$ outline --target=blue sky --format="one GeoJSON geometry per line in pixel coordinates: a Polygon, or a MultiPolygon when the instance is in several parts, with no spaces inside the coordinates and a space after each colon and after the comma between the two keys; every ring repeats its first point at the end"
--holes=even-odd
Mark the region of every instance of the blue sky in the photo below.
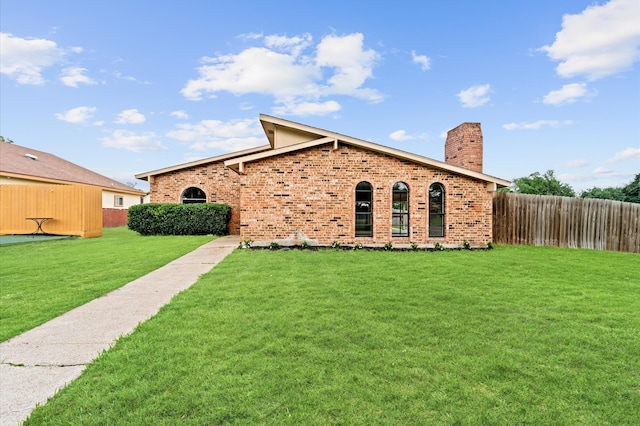
{"type": "Polygon", "coordinates": [[[484,135],[484,172],[507,180],[553,169],[561,180],[577,189],[626,185],[640,169],[640,2],[634,0],[589,1],[585,0],[414,2],[329,1],[317,2],[283,1],[90,1],[0,0],[0,134],[20,145],[46,151],[110,177],[146,190],[149,184],[135,179],[134,174],[267,143],[257,117],[264,113],[442,160],[445,131],[465,121],[481,122],[484,135]]]}

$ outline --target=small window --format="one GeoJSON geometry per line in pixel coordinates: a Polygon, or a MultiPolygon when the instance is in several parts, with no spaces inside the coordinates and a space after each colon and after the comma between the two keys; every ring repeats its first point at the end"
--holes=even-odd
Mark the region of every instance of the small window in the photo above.
{"type": "Polygon", "coordinates": [[[190,187],[183,191],[181,199],[183,204],[198,203],[206,203],[206,196],[204,192],[200,189],[196,187],[190,187]]]}
{"type": "Polygon", "coordinates": [[[124,200],[123,196],[115,195],[114,198],[114,206],[117,207],[123,207],[124,205],[124,200]]]}
{"type": "Polygon", "coordinates": [[[429,189],[429,237],[444,237],[445,223],[445,195],[443,186],[439,183],[433,183],[429,189]]]}
{"type": "Polygon", "coordinates": [[[373,193],[371,184],[367,182],[363,181],[356,186],[355,217],[355,224],[356,228],[355,233],[355,237],[369,237],[373,236],[373,226],[372,205],[373,193]]]}
{"type": "Polygon", "coordinates": [[[400,237],[409,235],[409,191],[407,185],[402,182],[398,182],[393,185],[392,212],[392,236],[396,236],[400,237]]]}

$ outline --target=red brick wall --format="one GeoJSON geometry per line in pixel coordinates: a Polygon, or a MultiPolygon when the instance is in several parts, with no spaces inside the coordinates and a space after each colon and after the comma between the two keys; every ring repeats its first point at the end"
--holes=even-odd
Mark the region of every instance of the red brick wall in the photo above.
{"type": "Polygon", "coordinates": [[[483,169],[483,138],[480,123],[469,123],[467,122],[460,125],[448,132],[445,144],[445,162],[482,173],[483,169]]]}
{"type": "Polygon", "coordinates": [[[103,227],[114,227],[123,226],[127,225],[128,217],[128,209],[124,209],[102,208],[103,223],[103,227]]]}
{"type": "Polygon", "coordinates": [[[268,158],[245,164],[240,186],[241,198],[240,206],[241,216],[240,237],[244,239],[267,242],[289,238],[296,232],[300,232],[324,245],[336,240],[343,244],[382,244],[388,242],[399,244],[414,242],[421,244],[461,244],[466,239],[473,245],[484,245],[492,239],[492,194],[487,191],[484,182],[405,161],[389,156],[342,144],[334,152],[332,143],[321,146],[268,158]],[[355,218],[354,209],[355,187],[361,181],[367,181],[373,185],[374,232],[371,238],[355,237],[355,218]],[[399,181],[405,182],[409,188],[410,200],[410,237],[391,237],[392,216],[391,205],[393,184],[399,181]],[[440,182],[445,187],[445,238],[428,238],[428,188],[434,182],[440,182]]]}
{"type": "Polygon", "coordinates": [[[150,186],[150,203],[182,203],[181,196],[184,190],[190,187],[198,187],[205,192],[208,203],[228,204],[231,208],[231,218],[229,224],[229,232],[233,234],[239,233],[240,229],[239,175],[231,170],[225,167],[223,162],[216,162],[155,176],[150,186]]]}

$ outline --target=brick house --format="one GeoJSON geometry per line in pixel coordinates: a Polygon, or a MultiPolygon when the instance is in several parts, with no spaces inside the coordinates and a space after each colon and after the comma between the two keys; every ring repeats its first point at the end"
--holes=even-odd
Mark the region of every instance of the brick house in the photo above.
{"type": "Polygon", "coordinates": [[[390,242],[395,246],[416,243],[422,245],[461,245],[465,240],[475,246],[483,246],[492,239],[492,194],[497,188],[511,185],[508,181],[482,173],[483,140],[480,123],[465,123],[449,131],[446,140],[444,162],[325,130],[266,115],[259,116],[269,144],[248,150],[222,155],[136,175],[138,179],[149,180],[151,202],[171,203],[206,202],[229,204],[233,211],[228,231],[239,234],[242,240],[251,240],[260,245],[275,241],[284,244],[299,244],[303,241],[320,245],[329,245],[336,240],[342,245],[378,245],[390,242]]]}

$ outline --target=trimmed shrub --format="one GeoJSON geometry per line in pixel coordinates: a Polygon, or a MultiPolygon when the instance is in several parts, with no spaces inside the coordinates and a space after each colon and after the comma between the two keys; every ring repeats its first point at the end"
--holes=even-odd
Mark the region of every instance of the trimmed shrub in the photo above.
{"type": "Polygon", "coordinates": [[[169,204],[151,203],[131,206],[128,210],[128,228],[143,235],[223,235],[228,233],[228,223],[230,216],[231,208],[225,204],[212,204],[208,203],[196,204],[169,204]]]}

